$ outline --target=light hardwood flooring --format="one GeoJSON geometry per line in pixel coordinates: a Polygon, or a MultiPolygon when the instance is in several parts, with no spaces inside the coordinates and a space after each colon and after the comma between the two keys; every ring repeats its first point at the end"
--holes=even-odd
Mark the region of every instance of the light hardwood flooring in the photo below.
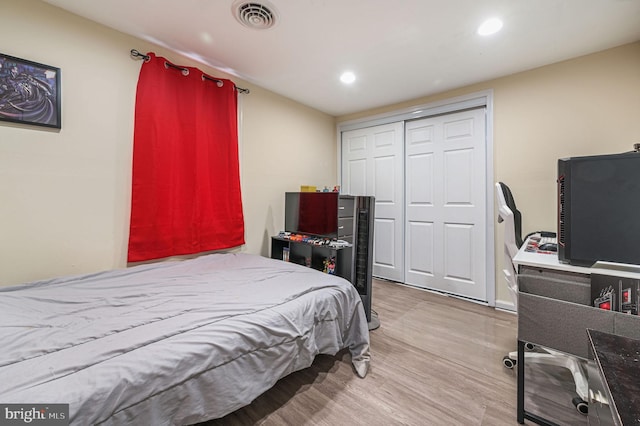
{"type": "MultiPolygon", "coordinates": [[[[516,371],[506,369],[502,364],[502,356],[516,348],[517,315],[466,301],[380,280],[373,280],[373,308],[379,315],[381,326],[370,333],[372,358],[369,374],[363,379],[357,377],[352,369],[348,352],[343,350],[335,356],[319,355],[311,367],[285,377],[251,404],[221,419],[208,422],[203,425],[430,425],[516,425],[516,371]]],[[[572,390],[570,376],[561,369],[547,369],[527,365],[527,410],[553,420],[562,425],[587,425],[586,417],[578,413],[571,404],[572,390]]]]}

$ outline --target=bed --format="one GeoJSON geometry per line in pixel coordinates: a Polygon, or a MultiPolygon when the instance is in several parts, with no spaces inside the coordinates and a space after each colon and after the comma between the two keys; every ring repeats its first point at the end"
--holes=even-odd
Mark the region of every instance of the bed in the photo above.
{"type": "Polygon", "coordinates": [[[346,280],[298,265],[248,254],[227,253],[206,255],[194,259],[156,263],[87,275],[59,278],[0,289],[0,403],[68,403],[71,425],[112,424],[186,425],[221,417],[251,402],[287,374],[310,366],[316,354],[332,354],[349,347],[355,375],[365,377],[369,364],[369,334],[361,299],[354,287],[346,280]]]}

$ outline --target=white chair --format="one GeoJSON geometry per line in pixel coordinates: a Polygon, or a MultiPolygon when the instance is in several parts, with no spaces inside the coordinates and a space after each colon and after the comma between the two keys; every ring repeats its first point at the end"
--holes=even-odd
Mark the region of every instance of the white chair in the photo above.
{"type": "MultiPolygon", "coordinates": [[[[517,271],[513,262],[514,257],[524,242],[521,236],[521,215],[517,208],[512,194],[508,186],[498,181],[495,185],[498,210],[498,223],[504,223],[504,262],[503,275],[517,311],[518,301],[517,271]]],[[[526,362],[558,366],[567,368],[573,375],[577,397],[572,399],[572,403],[581,414],[588,414],[588,385],[585,361],[550,349],[544,349],[544,352],[530,352],[535,349],[534,344],[526,343],[525,347],[530,351],[525,353],[526,362]]],[[[517,351],[512,351],[502,359],[504,366],[510,369],[515,367],[517,360],[517,351]]]]}

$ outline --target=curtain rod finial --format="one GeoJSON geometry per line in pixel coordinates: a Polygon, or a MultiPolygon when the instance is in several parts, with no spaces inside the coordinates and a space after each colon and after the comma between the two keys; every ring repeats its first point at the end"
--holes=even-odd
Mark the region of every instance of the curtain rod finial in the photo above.
{"type": "Polygon", "coordinates": [[[141,53],[135,49],[131,49],[131,51],[130,52],[132,57],[137,58],[142,58],[146,62],[150,60],[150,56],[141,53]]]}

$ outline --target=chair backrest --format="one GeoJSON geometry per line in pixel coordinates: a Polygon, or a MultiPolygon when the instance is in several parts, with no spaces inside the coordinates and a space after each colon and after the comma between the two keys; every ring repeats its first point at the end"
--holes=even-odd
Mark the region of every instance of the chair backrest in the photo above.
{"type": "Polygon", "coordinates": [[[499,181],[496,185],[499,209],[501,204],[511,211],[513,215],[513,222],[515,242],[516,246],[519,248],[523,245],[521,212],[517,208],[515,200],[509,187],[505,184],[499,181]]]}
{"type": "Polygon", "coordinates": [[[498,222],[504,222],[504,266],[503,270],[504,278],[513,298],[514,304],[517,310],[517,280],[515,267],[513,263],[513,259],[522,243],[521,230],[521,216],[516,207],[514,198],[508,186],[501,182],[495,183],[498,212],[498,222]]]}

